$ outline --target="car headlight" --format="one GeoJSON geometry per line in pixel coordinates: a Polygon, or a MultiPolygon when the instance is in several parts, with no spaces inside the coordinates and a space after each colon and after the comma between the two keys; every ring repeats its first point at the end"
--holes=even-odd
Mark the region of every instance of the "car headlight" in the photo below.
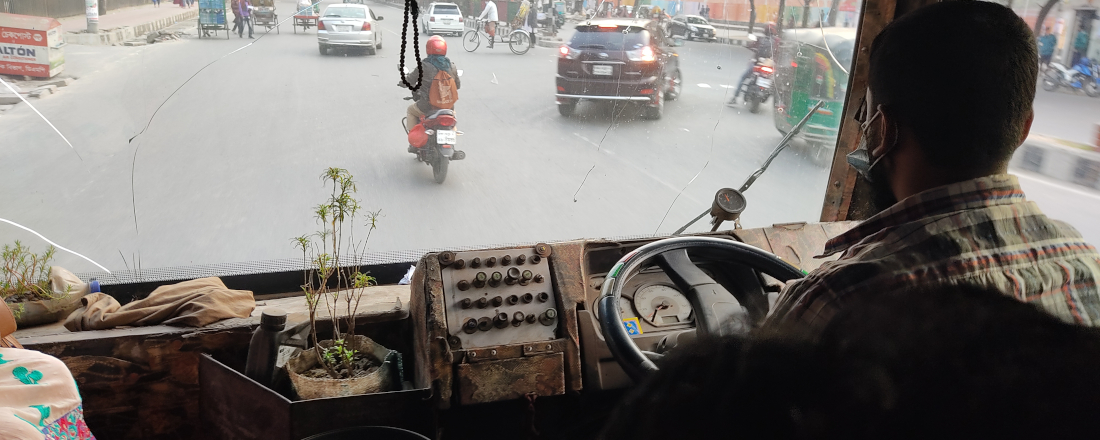
{"type": "Polygon", "coordinates": [[[695,32],[699,31],[698,30],[697,26],[691,25],[689,27],[690,31],[695,32]]]}

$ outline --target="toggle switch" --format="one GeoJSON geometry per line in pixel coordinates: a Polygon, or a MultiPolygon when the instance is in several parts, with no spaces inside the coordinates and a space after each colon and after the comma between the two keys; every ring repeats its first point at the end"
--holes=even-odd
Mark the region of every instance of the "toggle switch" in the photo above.
{"type": "Polygon", "coordinates": [[[493,273],[490,277],[488,282],[491,287],[495,287],[499,286],[500,283],[503,278],[503,275],[499,272],[493,272],[493,273]]]}
{"type": "Polygon", "coordinates": [[[513,315],[512,321],[512,325],[517,327],[521,325],[525,319],[525,316],[523,312],[515,312],[513,315]]]}
{"type": "Polygon", "coordinates": [[[473,281],[473,285],[478,288],[482,288],[485,287],[487,276],[484,272],[478,272],[475,276],[473,281]]]}
{"type": "Polygon", "coordinates": [[[491,319],[487,317],[481,317],[477,322],[477,326],[478,330],[485,331],[491,330],[493,324],[491,319]]]}
{"type": "Polygon", "coordinates": [[[537,295],[538,302],[544,302],[548,301],[550,295],[546,292],[542,292],[537,295]]]}
{"type": "Polygon", "coordinates": [[[520,278],[521,274],[519,268],[512,267],[507,270],[507,274],[505,278],[505,283],[509,285],[514,285],[520,278]]]}
{"type": "Polygon", "coordinates": [[[463,325],[463,331],[468,334],[472,334],[478,331],[478,322],[472,318],[468,318],[463,325]]]}
{"type": "Polygon", "coordinates": [[[481,259],[478,257],[476,257],[471,260],[469,264],[470,268],[474,268],[475,269],[480,267],[481,265],[481,259]]]}
{"type": "Polygon", "coordinates": [[[472,300],[468,298],[466,298],[460,301],[460,307],[463,309],[469,309],[472,305],[472,300]]]}
{"type": "Polygon", "coordinates": [[[460,280],[457,284],[457,288],[461,291],[465,291],[469,289],[470,287],[470,282],[466,280],[460,280]]]}
{"type": "Polygon", "coordinates": [[[488,305],[488,299],[485,297],[479,298],[476,302],[477,307],[482,309],[487,307],[488,305]]]}
{"type": "Polygon", "coordinates": [[[517,265],[521,265],[525,264],[527,258],[525,254],[520,254],[520,255],[516,257],[515,261],[517,265]]]}
{"type": "Polygon", "coordinates": [[[509,255],[504,255],[500,260],[500,264],[503,266],[507,266],[511,264],[513,258],[509,255]]]}
{"type": "Polygon", "coordinates": [[[531,303],[533,299],[533,295],[530,293],[524,293],[526,294],[522,295],[521,299],[523,303],[531,303]]]}
{"type": "Polygon", "coordinates": [[[508,326],[509,322],[507,313],[500,312],[502,313],[498,313],[494,319],[494,325],[498,328],[504,328],[508,326]]]}
{"type": "Polygon", "coordinates": [[[503,298],[500,296],[495,296],[497,297],[492,298],[491,302],[494,307],[500,307],[503,303],[503,298]]]}

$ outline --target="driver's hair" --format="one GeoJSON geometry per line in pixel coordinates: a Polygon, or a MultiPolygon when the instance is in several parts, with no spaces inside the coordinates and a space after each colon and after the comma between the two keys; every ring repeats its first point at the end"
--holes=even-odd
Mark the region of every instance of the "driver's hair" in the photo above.
{"type": "Polygon", "coordinates": [[[969,175],[985,176],[1007,163],[1022,140],[1021,136],[1035,96],[1039,62],[1035,37],[1025,22],[1009,8],[989,1],[959,0],[932,4],[906,14],[888,24],[873,41],[869,62],[869,84],[875,104],[882,104],[886,112],[911,131],[929,161],[935,166],[969,175]]]}
{"type": "Polygon", "coordinates": [[[702,340],[660,363],[661,370],[631,391],[610,419],[601,438],[632,440],[680,438],[792,439],[1091,438],[1095,433],[1095,415],[1100,409],[1100,334],[1095,329],[1064,323],[1033,306],[994,291],[962,286],[935,286],[853,300],[817,338],[790,332],[749,337],[702,340]]]}

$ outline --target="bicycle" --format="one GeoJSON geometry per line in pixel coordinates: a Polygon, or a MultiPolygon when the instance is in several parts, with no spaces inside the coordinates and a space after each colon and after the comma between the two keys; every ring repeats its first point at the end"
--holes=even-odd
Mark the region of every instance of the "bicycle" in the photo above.
{"type": "MultiPolygon", "coordinates": [[[[524,54],[533,46],[531,34],[527,31],[522,29],[515,29],[509,31],[510,27],[507,23],[498,22],[497,28],[498,34],[507,34],[507,39],[501,35],[499,42],[503,43],[507,42],[511,51],[515,54],[520,55],[524,54]]],[[[479,19],[475,19],[475,23],[474,28],[465,32],[463,36],[463,48],[468,52],[473,52],[479,47],[484,34],[484,38],[489,38],[488,34],[483,31],[486,20],[479,19]]]]}

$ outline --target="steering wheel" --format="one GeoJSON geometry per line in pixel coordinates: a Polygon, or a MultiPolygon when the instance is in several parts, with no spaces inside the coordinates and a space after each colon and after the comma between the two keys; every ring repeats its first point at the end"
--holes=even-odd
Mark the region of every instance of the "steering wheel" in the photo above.
{"type": "Polygon", "coordinates": [[[659,369],[632,340],[623,324],[619,305],[623,287],[632,276],[655,259],[657,263],[689,300],[695,315],[696,331],[706,336],[716,336],[746,333],[751,327],[749,315],[733,295],[694,264],[688,256],[688,249],[717,251],[729,261],[750,267],[783,282],[803,277],[803,272],[773,254],[737,241],[707,237],[674,237],[647,244],[621,258],[612,268],[605,279],[597,307],[601,329],[610,350],[622,368],[635,382],[639,382],[659,369]]]}

